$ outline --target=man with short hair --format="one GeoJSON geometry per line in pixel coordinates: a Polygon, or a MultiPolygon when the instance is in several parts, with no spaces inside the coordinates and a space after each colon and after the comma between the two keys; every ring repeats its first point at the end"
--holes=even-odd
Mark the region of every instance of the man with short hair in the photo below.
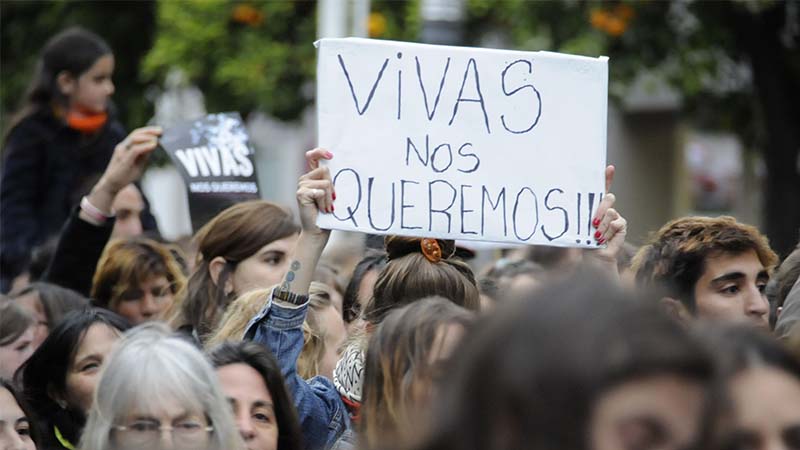
{"type": "Polygon", "coordinates": [[[674,220],[663,226],[646,246],[641,248],[634,259],[633,268],[638,286],[653,286],[666,290],[662,303],[672,314],[684,319],[695,317],[733,322],[744,322],[767,328],[769,308],[765,290],[772,269],[778,261],[778,257],[771,249],[766,238],[754,227],[737,222],[733,217],[724,216],[719,218],[697,217],[687,217],[674,220]]]}

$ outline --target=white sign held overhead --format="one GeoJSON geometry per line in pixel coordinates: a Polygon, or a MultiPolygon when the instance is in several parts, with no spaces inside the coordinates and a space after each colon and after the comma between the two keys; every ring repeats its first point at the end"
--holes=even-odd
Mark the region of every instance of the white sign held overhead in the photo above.
{"type": "Polygon", "coordinates": [[[608,60],[544,52],[528,52],[440,46],[351,38],[318,40],[317,96],[319,145],[333,152],[334,159],[324,162],[330,168],[337,195],[334,214],[320,214],[319,227],[384,234],[565,246],[596,247],[591,220],[603,195],[606,142],[608,60]]]}

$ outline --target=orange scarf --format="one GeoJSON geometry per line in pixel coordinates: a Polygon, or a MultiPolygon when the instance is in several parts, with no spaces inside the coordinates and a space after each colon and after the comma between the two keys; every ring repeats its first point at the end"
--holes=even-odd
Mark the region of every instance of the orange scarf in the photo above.
{"type": "Polygon", "coordinates": [[[109,115],[105,112],[99,113],[86,112],[77,110],[70,110],[66,117],[68,126],[73,129],[85,134],[93,134],[102,128],[107,121],[109,115]]]}

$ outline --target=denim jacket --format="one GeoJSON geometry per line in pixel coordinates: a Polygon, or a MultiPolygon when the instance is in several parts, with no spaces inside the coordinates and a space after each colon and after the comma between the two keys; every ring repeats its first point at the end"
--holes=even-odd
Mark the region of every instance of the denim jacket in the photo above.
{"type": "Polygon", "coordinates": [[[307,381],[297,374],[297,360],[302,350],[304,339],[302,327],[307,311],[308,303],[297,306],[274,300],[271,292],[267,302],[263,308],[249,323],[245,332],[245,338],[264,345],[271,350],[278,362],[288,390],[293,399],[297,410],[306,448],[310,450],[321,450],[331,447],[342,433],[351,427],[350,419],[346,407],[332,381],[319,375],[307,381]]]}

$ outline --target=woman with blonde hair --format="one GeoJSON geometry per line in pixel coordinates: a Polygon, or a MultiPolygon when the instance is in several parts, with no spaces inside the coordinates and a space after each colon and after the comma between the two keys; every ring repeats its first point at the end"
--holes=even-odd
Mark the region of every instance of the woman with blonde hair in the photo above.
{"type": "MultiPolygon", "coordinates": [[[[310,310],[303,327],[304,341],[303,348],[298,360],[298,374],[306,380],[321,375],[331,378],[334,366],[338,360],[340,348],[346,338],[346,330],[341,316],[331,300],[330,292],[331,288],[322,283],[312,282],[309,290],[310,310]]],[[[247,293],[235,300],[226,311],[217,328],[205,344],[205,348],[212,348],[228,341],[239,341],[243,339],[246,328],[251,319],[262,309],[265,299],[269,297],[272,289],[258,289],[247,293]]]]}
{"type": "Polygon", "coordinates": [[[93,404],[81,440],[80,450],[110,450],[176,448],[200,450],[242,450],[244,446],[236,430],[230,407],[220,388],[218,379],[210,363],[194,345],[185,339],[175,335],[163,324],[152,323],[143,325],[126,334],[110,357],[98,383],[93,404]]]}
{"type": "Polygon", "coordinates": [[[94,277],[91,295],[96,305],[114,311],[127,319],[134,325],[153,320],[164,319],[163,314],[170,308],[178,293],[184,288],[185,278],[179,265],[167,247],[149,239],[143,238],[114,239],[107,245],[98,263],[94,277]]]}
{"type": "Polygon", "coordinates": [[[220,320],[219,324],[206,341],[204,345],[206,349],[212,348],[229,341],[238,341],[242,340],[248,323],[258,312],[263,306],[264,299],[269,295],[272,289],[256,289],[241,296],[231,303],[220,320]]]}

